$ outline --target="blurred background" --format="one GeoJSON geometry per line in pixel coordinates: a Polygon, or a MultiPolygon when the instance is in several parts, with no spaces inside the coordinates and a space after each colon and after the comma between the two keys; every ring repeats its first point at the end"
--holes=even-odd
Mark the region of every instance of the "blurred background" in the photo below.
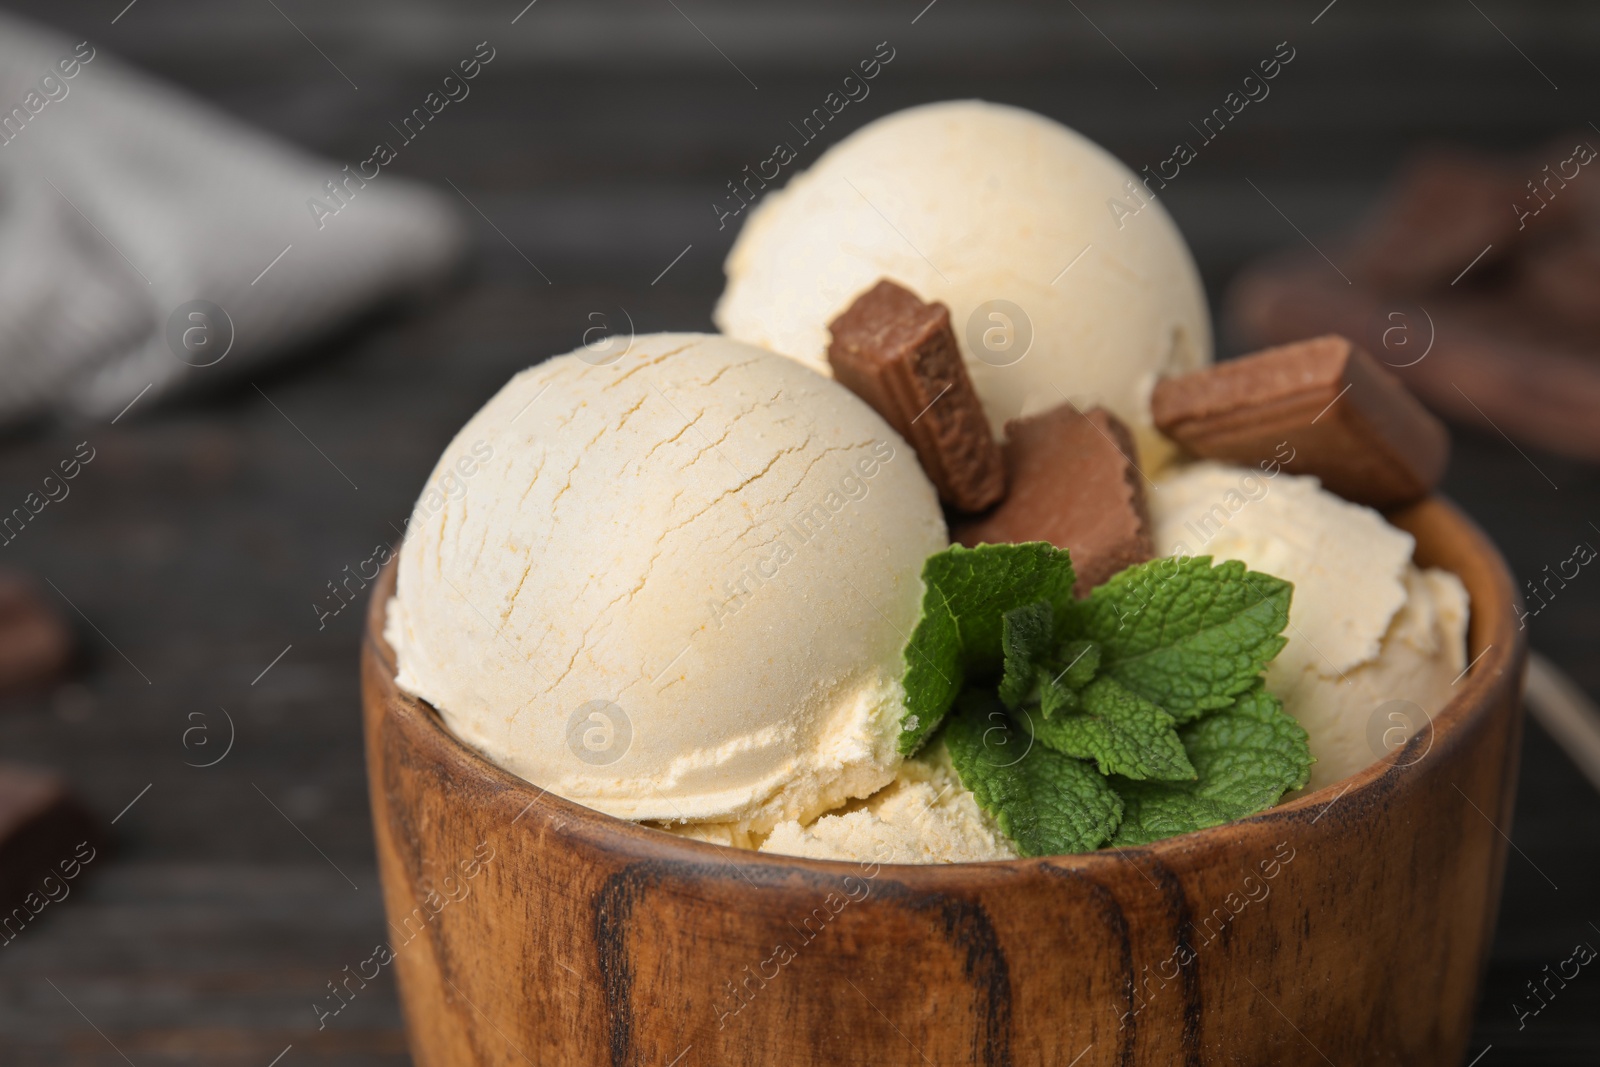
{"type": "MultiPolygon", "coordinates": [[[[144,355],[63,384],[0,364],[0,513],[8,514],[76,456],[77,475],[0,548],[0,661],[12,687],[0,701],[0,762],[58,771],[7,786],[35,836],[0,846],[0,884],[39,838],[95,842],[68,890],[0,946],[0,1064],[394,1065],[407,1062],[391,974],[383,973],[321,1029],[312,1004],[385,937],[363,773],[356,664],[365,601],[335,592],[398,533],[429,468],[453,433],[513,372],[607,330],[707,329],[734,223],[720,229],[712,202],[882,40],[896,51],[866,100],[847,107],[795,167],[866,122],[917,102],[972,96],[1029,107],[1080,130],[1135,168],[1156,163],[1283,41],[1296,58],[1162,194],[1204,273],[1224,353],[1243,352],[1266,327],[1235,283],[1266,255],[1342,258],[1417,149],[1450,144],[1539,170],[1600,139],[1600,10],[1578,3],[1300,1],[1204,3],[643,0],[525,1],[103,0],[7,3],[0,12],[60,35],[35,52],[0,22],[0,116],[25,106],[27,129],[0,153],[0,336],[37,353],[71,346],[27,316],[90,315],[45,285],[63,262],[32,244],[47,213],[100,265],[111,261],[82,218],[150,287],[115,282],[158,297],[144,355]],[[32,156],[87,92],[28,107],[26,93],[81,41],[92,46],[78,85],[136,68],[321,161],[284,163],[293,219],[244,232],[209,222],[236,183],[274,180],[273,164],[226,167],[256,151],[143,125],[141,109],[97,112],[89,150],[32,156]],[[320,228],[302,201],[384,140],[400,147],[381,174],[320,228]],[[460,63],[482,60],[469,89],[416,132],[397,128],[460,63]],[[122,179],[171,192],[168,215],[145,227],[116,216],[122,179]],[[230,359],[204,365],[235,327],[189,302],[203,297],[253,322],[230,359]],[[204,332],[186,360],[166,351],[174,316],[204,332]],[[36,177],[54,178],[62,204],[22,195],[36,177]]],[[[1456,451],[1445,489],[1489,530],[1523,580],[1542,577],[1600,534],[1600,450],[1580,432],[1600,353],[1580,322],[1600,290],[1581,286],[1534,332],[1514,299],[1474,351],[1485,392],[1475,407],[1438,403],[1455,421],[1456,451]]],[[[1600,1057],[1600,978],[1584,973],[1530,1019],[1512,1004],[1579,943],[1600,943],[1600,798],[1571,755],[1530,719],[1499,928],[1472,1047],[1484,1064],[1594,1064],[1600,1057]]],[[[1591,694],[1600,692],[1600,578],[1581,572],[1526,621],[1534,645],[1591,694]]],[[[1504,243],[1452,283],[1437,287],[1499,300],[1504,243]]]]}

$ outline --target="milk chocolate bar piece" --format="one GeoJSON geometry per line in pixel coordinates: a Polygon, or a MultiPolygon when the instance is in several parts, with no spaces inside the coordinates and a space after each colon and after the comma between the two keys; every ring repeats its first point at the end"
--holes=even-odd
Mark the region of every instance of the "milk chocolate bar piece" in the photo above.
{"type": "Polygon", "coordinates": [[[913,448],[943,502],[961,511],[978,512],[996,503],[1005,493],[1004,468],[979,399],[964,366],[945,305],[927,302],[886,278],[862,295],[830,324],[832,339],[827,356],[837,379],[878,411],[913,448]]]}
{"type": "Polygon", "coordinates": [[[85,857],[92,858],[104,839],[96,823],[70,794],[62,777],[52,772],[10,765],[0,765],[0,916],[18,921],[0,925],[0,943],[18,936],[31,917],[45,908],[44,898],[61,899],[62,886],[80,873],[85,857]],[[45,886],[44,879],[52,875],[55,881],[45,886]]]}
{"type": "Polygon", "coordinates": [[[1445,287],[1480,254],[1484,257],[1473,266],[1478,275],[1509,251],[1520,235],[1514,205],[1528,195],[1510,169],[1498,162],[1456,152],[1423,153],[1409,162],[1383,204],[1361,234],[1351,264],[1362,278],[1380,287],[1410,293],[1445,287]]]}
{"type": "Polygon", "coordinates": [[[1076,576],[1075,594],[1082,596],[1120,570],[1153,557],[1148,509],[1134,441],[1125,424],[1101,407],[1082,413],[1068,403],[1041,414],[1007,422],[1003,456],[1010,490],[1004,501],[987,516],[954,525],[952,539],[967,545],[1045,540],[1070,552],[1076,576]]]}
{"type": "Polygon", "coordinates": [[[1152,399],[1152,417],[1160,430],[1199,456],[1247,465],[1277,464],[1294,473],[1317,475],[1327,489],[1354,502],[1388,509],[1425,497],[1441,478],[1449,456],[1449,439],[1445,427],[1420,404],[1392,374],[1344,337],[1329,335],[1277,347],[1157,383],[1152,399]]]}
{"type": "Polygon", "coordinates": [[[1564,339],[1577,347],[1600,348],[1600,267],[1600,247],[1594,242],[1574,238],[1529,251],[1517,265],[1517,294],[1526,306],[1522,311],[1536,322],[1548,322],[1567,335],[1564,339]]]}
{"type": "Polygon", "coordinates": [[[11,572],[0,571],[0,695],[42,684],[54,678],[69,664],[73,649],[73,637],[70,629],[60,616],[45,603],[31,583],[11,572]]]}

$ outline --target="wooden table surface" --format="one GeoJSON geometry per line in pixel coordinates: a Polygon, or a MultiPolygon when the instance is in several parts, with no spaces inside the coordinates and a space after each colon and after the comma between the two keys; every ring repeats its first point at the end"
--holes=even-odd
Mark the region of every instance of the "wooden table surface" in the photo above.
{"type": "MultiPolygon", "coordinates": [[[[378,316],[254,381],[283,413],[243,381],[203,400],[143,408],[117,424],[51,429],[0,440],[0,491],[17,496],[82,439],[98,451],[68,500],[47,510],[0,559],[50,579],[75,606],[89,658],[69,684],[0,705],[0,758],[62,767],[115,834],[75,893],[0,951],[0,1064],[179,1064],[363,1067],[407,1063],[391,977],[378,978],[320,1032],[312,1004],[386,936],[374,872],[360,743],[356,659],[360,612],[349,608],[320,629],[313,606],[331,580],[392,540],[434,458],[458,426],[518,368],[576,345],[594,314],[626,308],[639,331],[707,328],[732,228],[719,232],[709,203],[881,40],[897,50],[868,99],[841,114],[828,140],[903,105],[971,95],[1032,107],[1080,129],[1135,166],[1157,160],[1282,40],[1297,50],[1293,66],[1170,187],[1165,201],[1192,244],[1214,299],[1248,257],[1349,225],[1408,147],[1433,138],[1520,149],[1600,119],[1600,15],[1576,3],[1513,6],[1504,0],[1414,4],[1399,12],[1367,0],[1211,4],[975,4],[967,0],[735,4],[732,0],[502,3],[139,0],[37,1],[10,6],[144,66],[283,138],[342,161],[355,159],[480,40],[498,51],[468,100],[446,113],[395,165],[395,171],[467,193],[495,226],[467,210],[475,242],[471,267],[451,290],[428,304],[378,316]],[[237,730],[232,752],[213,768],[194,768],[198,724],[221,746],[229,726],[237,730]]],[[[1545,733],[1529,725],[1505,899],[1472,1051],[1484,1064],[1594,1064],[1600,1057],[1600,976],[1586,970],[1520,1025],[1511,1003],[1583,941],[1600,945],[1600,799],[1545,733]]],[[[1567,558],[1575,542],[1600,538],[1600,470],[1514,447],[1485,426],[1460,428],[1447,490],[1480,519],[1524,576],[1567,558]]],[[[1594,694],[1600,690],[1600,578],[1580,577],[1530,623],[1534,643],[1594,694]]],[[[1439,818],[1481,819],[1466,805],[1439,818]]]]}

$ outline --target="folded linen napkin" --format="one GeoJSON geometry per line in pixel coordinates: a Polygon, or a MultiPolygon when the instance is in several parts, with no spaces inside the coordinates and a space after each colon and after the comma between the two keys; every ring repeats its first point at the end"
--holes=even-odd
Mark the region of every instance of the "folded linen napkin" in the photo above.
{"type": "Polygon", "coordinates": [[[95,43],[67,39],[0,15],[0,426],[46,415],[114,417],[133,400],[248,371],[386,297],[427,287],[447,273],[465,246],[460,218],[443,196],[383,172],[369,182],[267,136],[120,64],[95,43]],[[339,206],[325,184],[333,180],[344,204],[335,217],[312,209],[312,201],[339,206]]]}

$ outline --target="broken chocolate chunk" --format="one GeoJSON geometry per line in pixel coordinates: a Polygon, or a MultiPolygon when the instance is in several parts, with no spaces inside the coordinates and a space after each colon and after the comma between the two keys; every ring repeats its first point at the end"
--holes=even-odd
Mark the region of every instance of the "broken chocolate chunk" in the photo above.
{"type": "Polygon", "coordinates": [[[946,306],[926,303],[889,279],[882,279],[829,324],[832,337],[827,356],[837,379],[872,406],[913,448],[943,502],[959,510],[976,513],[996,503],[1005,493],[1004,468],[980,401],[963,363],[946,306]]]}
{"type": "Polygon", "coordinates": [[[105,842],[96,822],[71,795],[63,779],[54,772],[0,764],[0,913],[7,921],[0,924],[0,945],[16,938],[47,905],[65,899],[73,881],[105,842]]]}
{"type": "Polygon", "coordinates": [[[1330,335],[1273,348],[1157,383],[1152,398],[1152,415],[1158,429],[1199,456],[1246,465],[1276,463],[1293,473],[1316,475],[1327,489],[1351,501],[1380,508],[1396,507],[1425,497],[1441,479],[1449,454],[1448,432],[1394,376],[1346,338],[1330,335]]]}
{"type": "Polygon", "coordinates": [[[1600,346],[1600,279],[1600,242],[1571,239],[1552,243],[1518,264],[1515,295],[1523,306],[1522,321],[1543,325],[1547,322],[1558,336],[1553,341],[1565,340],[1592,348],[1600,346]]]}
{"type": "Polygon", "coordinates": [[[1010,491],[1005,500],[987,516],[954,525],[951,538],[968,547],[981,543],[1047,541],[1070,552],[1076,576],[1075,593],[1081,597],[1123,568],[1151,559],[1153,552],[1149,515],[1134,441],[1127,427],[1111,413],[1097,406],[1084,413],[1065,403],[1044,413],[1007,422],[1003,457],[1010,491]]]}
{"type": "Polygon", "coordinates": [[[1413,293],[1443,285],[1472,261],[1481,273],[1506,254],[1520,235],[1514,206],[1524,195],[1514,169],[1499,161],[1454,151],[1433,151],[1417,155],[1406,167],[1373,220],[1359,235],[1350,262],[1359,279],[1396,292],[1413,293]]]}
{"type": "Polygon", "coordinates": [[[35,687],[53,679],[65,669],[71,658],[74,644],[71,630],[63,619],[40,596],[32,583],[12,572],[0,571],[0,695],[35,687]]]}

